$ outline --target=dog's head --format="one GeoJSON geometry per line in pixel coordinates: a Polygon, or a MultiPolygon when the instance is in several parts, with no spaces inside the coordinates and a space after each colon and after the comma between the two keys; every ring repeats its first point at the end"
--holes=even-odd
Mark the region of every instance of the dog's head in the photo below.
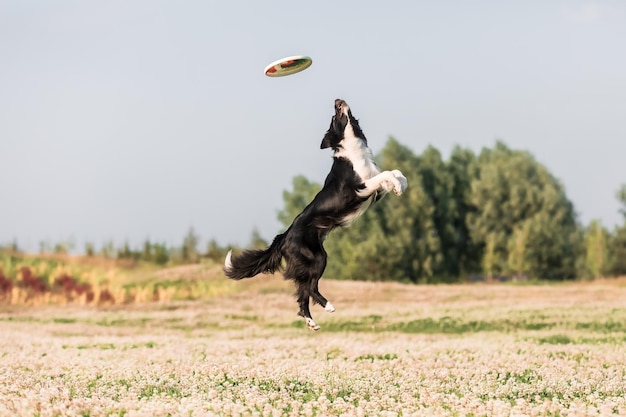
{"type": "Polygon", "coordinates": [[[341,142],[346,138],[346,133],[351,136],[352,135],[365,141],[367,141],[359,125],[358,120],[354,118],[348,105],[343,99],[336,99],[334,104],[335,110],[335,114],[331,120],[330,126],[323,139],[321,145],[321,149],[330,148],[336,150],[341,147],[341,142]]]}

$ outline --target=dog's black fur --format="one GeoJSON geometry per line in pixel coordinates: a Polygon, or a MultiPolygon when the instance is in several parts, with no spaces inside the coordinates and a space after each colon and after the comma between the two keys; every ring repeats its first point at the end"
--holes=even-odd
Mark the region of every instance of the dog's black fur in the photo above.
{"type": "Polygon", "coordinates": [[[319,292],[318,283],[325,269],[327,261],[327,254],[323,246],[323,242],[329,232],[338,227],[344,227],[368,207],[370,200],[377,201],[384,193],[392,190],[399,196],[407,186],[406,178],[398,170],[380,172],[374,161],[371,150],[367,146],[367,141],[357,121],[353,116],[347,103],[338,98],[335,102],[335,114],[332,118],[329,128],[322,140],[321,149],[332,148],[334,152],[332,168],[325,181],[323,188],[295,219],[289,228],[283,233],[276,236],[269,248],[262,250],[247,250],[233,258],[230,251],[227,256],[224,269],[227,276],[237,280],[254,276],[260,273],[273,273],[281,268],[283,258],[286,266],[283,273],[284,277],[294,281],[297,289],[296,294],[300,309],[298,314],[305,318],[308,326],[313,330],[318,330],[319,326],[313,321],[309,307],[310,298],[330,312],[334,311],[332,304],[319,292]]]}

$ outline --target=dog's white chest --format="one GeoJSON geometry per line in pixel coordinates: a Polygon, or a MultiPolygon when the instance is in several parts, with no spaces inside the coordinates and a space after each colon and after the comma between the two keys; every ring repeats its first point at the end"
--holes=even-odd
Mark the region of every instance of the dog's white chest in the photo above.
{"type": "Polygon", "coordinates": [[[355,137],[350,140],[343,143],[343,148],[335,155],[349,160],[352,164],[354,170],[363,182],[379,174],[380,171],[374,160],[373,154],[371,150],[362,140],[355,137]]]}

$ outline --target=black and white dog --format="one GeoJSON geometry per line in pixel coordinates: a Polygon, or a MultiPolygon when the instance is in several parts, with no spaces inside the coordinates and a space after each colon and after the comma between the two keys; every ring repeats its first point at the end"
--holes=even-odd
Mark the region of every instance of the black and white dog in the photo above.
{"type": "Polygon", "coordinates": [[[333,148],[333,164],[322,189],[295,219],[289,228],[283,233],[276,236],[269,248],[262,250],[247,250],[237,256],[232,257],[232,251],[227,254],[224,270],[227,276],[237,280],[254,276],[261,273],[273,273],[281,268],[283,258],[285,262],[284,277],[293,280],[297,288],[296,294],[300,310],[298,314],[304,317],[309,328],[316,331],[320,328],[312,318],[309,307],[310,298],[329,312],[334,312],[336,308],[319,292],[318,283],[326,267],[327,254],[322,244],[329,232],[338,227],[345,227],[368,207],[371,202],[376,201],[385,193],[391,191],[398,195],[402,194],[407,186],[407,180],[399,170],[380,172],[358,122],[353,116],[347,102],[338,98],[335,102],[335,114],[332,118],[329,128],[322,140],[321,149],[333,148]]]}

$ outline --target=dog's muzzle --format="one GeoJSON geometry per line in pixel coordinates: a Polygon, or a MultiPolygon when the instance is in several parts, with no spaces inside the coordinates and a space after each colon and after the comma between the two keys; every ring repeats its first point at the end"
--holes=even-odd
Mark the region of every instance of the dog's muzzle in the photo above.
{"type": "Polygon", "coordinates": [[[335,102],[335,108],[336,116],[342,115],[343,114],[347,114],[348,109],[349,111],[349,107],[348,105],[344,100],[340,99],[336,99],[335,102]]]}

